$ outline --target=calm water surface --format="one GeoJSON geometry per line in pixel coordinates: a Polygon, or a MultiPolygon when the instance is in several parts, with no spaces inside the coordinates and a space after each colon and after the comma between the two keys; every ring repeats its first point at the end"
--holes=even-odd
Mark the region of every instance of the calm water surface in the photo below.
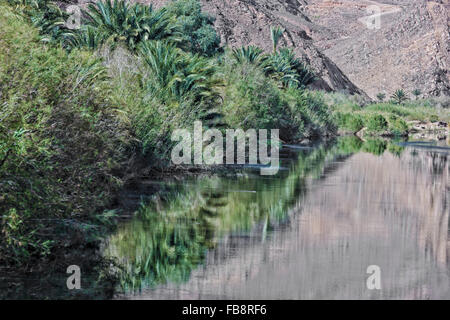
{"type": "Polygon", "coordinates": [[[124,264],[118,298],[135,299],[439,299],[450,299],[449,236],[449,195],[450,185],[448,159],[450,152],[449,146],[418,142],[398,143],[379,140],[361,141],[354,137],[340,139],[336,144],[311,148],[289,146],[284,148],[282,166],[278,175],[271,177],[260,176],[258,168],[248,168],[236,176],[191,179],[180,183],[167,183],[162,194],[145,202],[134,219],[125,223],[107,241],[104,254],[124,264]],[[381,268],[381,290],[367,290],[367,268],[372,264],[381,268]]]}

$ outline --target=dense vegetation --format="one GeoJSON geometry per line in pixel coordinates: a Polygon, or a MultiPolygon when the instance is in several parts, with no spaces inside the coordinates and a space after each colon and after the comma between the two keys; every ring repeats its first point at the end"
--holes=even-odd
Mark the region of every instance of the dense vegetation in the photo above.
{"type": "Polygon", "coordinates": [[[312,72],[287,49],[278,49],[277,43],[282,31],[274,38],[274,51],[268,55],[255,48],[258,56],[253,62],[244,47],[240,58],[235,52],[219,47],[220,41],[212,26],[213,19],[202,13],[197,0],[177,0],[160,9],[145,5],[109,0],[89,5],[79,29],[66,28],[67,14],[52,2],[45,0],[10,1],[1,3],[0,56],[1,111],[0,136],[0,206],[2,217],[0,245],[1,259],[11,265],[25,266],[32,258],[41,259],[52,254],[58,246],[71,244],[73,239],[94,237],[97,226],[105,223],[111,215],[107,208],[120,185],[130,159],[137,153],[144,155],[155,165],[168,157],[171,145],[170,136],[172,129],[190,127],[196,119],[204,120],[207,126],[253,128],[280,128],[282,140],[292,141],[332,134],[335,129],[327,107],[318,95],[303,89],[313,78],[312,72]]]}
{"type": "Polygon", "coordinates": [[[407,95],[404,90],[396,90],[392,96],[391,101],[381,102],[386,96],[383,94],[379,94],[379,102],[368,104],[356,97],[350,97],[335,93],[326,95],[325,100],[333,112],[336,123],[341,131],[348,133],[356,133],[365,128],[365,134],[372,135],[399,136],[406,136],[411,130],[411,125],[414,121],[424,123],[441,121],[450,122],[450,113],[448,110],[449,106],[445,105],[446,101],[441,102],[437,100],[430,99],[424,100],[408,100],[407,95]]]}
{"type": "Polygon", "coordinates": [[[23,19],[1,4],[0,35],[0,87],[1,92],[0,127],[0,209],[2,213],[1,243],[0,250],[2,260],[21,263],[33,256],[47,255],[54,243],[51,232],[55,227],[83,229],[78,222],[93,213],[94,208],[100,208],[106,205],[111,195],[121,183],[116,171],[125,160],[130,138],[127,124],[120,119],[117,102],[109,98],[111,88],[108,83],[105,69],[97,58],[84,51],[74,50],[69,54],[62,49],[40,45],[37,31],[24,23],[23,19]]]}

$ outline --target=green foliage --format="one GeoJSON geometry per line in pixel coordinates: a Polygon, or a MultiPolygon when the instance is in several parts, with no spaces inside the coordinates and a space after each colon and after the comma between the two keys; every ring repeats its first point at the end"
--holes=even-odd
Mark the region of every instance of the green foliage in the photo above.
{"type": "Polygon", "coordinates": [[[216,70],[212,63],[212,61],[202,57],[185,53],[171,44],[158,41],[146,42],[140,47],[140,52],[151,73],[151,78],[147,83],[148,92],[152,95],[157,96],[167,103],[174,100],[180,102],[190,96],[195,104],[205,100],[215,100],[218,96],[217,89],[220,85],[220,81],[214,76],[216,70]]]}
{"type": "Polygon", "coordinates": [[[289,120],[291,117],[291,112],[286,101],[283,101],[281,92],[274,81],[265,77],[262,71],[258,68],[252,65],[244,64],[232,68],[226,76],[227,82],[225,86],[224,102],[223,109],[226,116],[227,123],[234,128],[241,128],[246,129],[250,128],[267,129],[277,128],[289,130],[289,120]]]}
{"type": "Polygon", "coordinates": [[[277,51],[278,44],[283,35],[284,31],[285,32],[284,28],[280,27],[279,26],[275,27],[272,26],[270,29],[272,44],[273,53],[274,55],[277,51]]]}
{"type": "Polygon", "coordinates": [[[437,115],[433,114],[429,116],[429,121],[432,122],[437,122],[439,121],[439,117],[437,115]]]}
{"type": "Polygon", "coordinates": [[[213,18],[203,13],[201,9],[201,3],[197,0],[177,0],[169,3],[166,7],[169,14],[175,17],[181,33],[181,47],[187,51],[206,56],[212,56],[220,51],[220,38],[217,34],[213,26],[214,20],[213,18]]]}
{"type": "Polygon", "coordinates": [[[394,115],[390,115],[389,118],[389,128],[392,133],[396,135],[403,135],[408,133],[408,126],[404,120],[394,115]]]}
{"type": "Polygon", "coordinates": [[[264,64],[266,57],[263,52],[263,50],[256,46],[249,46],[245,47],[242,47],[238,49],[237,48],[233,49],[233,56],[235,60],[239,63],[245,63],[254,64],[260,66],[264,64]]]}
{"type": "Polygon", "coordinates": [[[339,127],[349,131],[353,133],[355,133],[361,130],[364,126],[364,122],[361,116],[357,114],[349,113],[342,113],[338,112],[337,114],[336,112],[336,120],[339,127]]]}
{"type": "MultiPolygon", "coordinates": [[[[175,22],[175,18],[169,14],[165,8],[158,10],[154,10],[152,6],[148,6],[137,3],[131,5],[124,1],[120,0],[105,0],[89,5],[86,13],[88,17],[87,24],[95,29],[99,36],[105,41],[113,44],[123,41],[132,50],[136,49],[140,42],[150,40],[159,40],[168,39],[173,41],[177,41],[179,36],[178,28],[175,22]]],[[[80,33],[89,32],[84,27],[80,33]]]]}
{"type": "Polygon", "coordinates": [[[313,73],[300,59],[296,58],[292,49],[288,48],[284,48],[266,58],[267,60],[264,69],[266,73],[278,81],[282,83],[284,87],[304,88],[316,79],[313,73]]]}
{"type": "Polygon", "coordinates": [[[382,132],[387,130],[388,128],[388,123],[384,117],[382,115],[378,114],[373,114],[375,115],[369,115],[366,120],[366,126],[369,131],[376,132],[382,132]]]}
{"type": "Polygon", "coordinates": [[[0,256],[4,262],[20,264],[26,262],[28,258],[46,255],[50,252],[52,243],[62,245],[76,232],[66,234],[66,239],[59,239],[56,230],[69,219],[72,232],[78,224],[77,220],[89,220],[92,213],[109,202],[112,194],[120,184],[119,176],[113,173],[125,158],[129,137],[127,128],[116,116],[116,107],[109,97],[111,93],[105,70],[96,58],[86,52],[75,50],[70,54],[61,49],[41,45],[37,31],[25,23],[22,17],[14,13],[6,6],[0,4],[0,93],[0,186],[0,211],[3,215],[0,225],[0,256]]]}
{"type": "Polygon", "coordinates": [[[64,25],[69,15],[69,14],[62,10],[53,2],[49,0],[7,0],[10,4],[15,6],[19,11],[24,13],[29,18],[31,23],[39,32],[41,40],[46,43],[65,45],[66,41],[71,38],[74,34],[73,30],[69,29],[64,25]]]}
{"type": "Polygon", "coordinates": [[[386,150],[387,146],[387,142],[383,140],[379,139],[369,139],[364,143],[361,150],[379,156],[383,155],[386,150]]]}
{"type": "Polygon", "coordinates": [[[290,142],[306,137],[312,137],[319,134],[330,134],[334,129],[328,108],[324,103],[320,96],[309,92],[293,88],[286,90],[280,89],[275,81],[264,76],[263,71],[258,66],[247,64],[234,65],[226,63],[223,72],[226,78],[223,109],[227,123],[233,128],[266,128],[271,129],[276,128],[280,129],[280,138],[290,142]]]}
{"type": "Polygon", "coordinates": [[[377,95],[377,99],[381,102],[383,102],[386,97],[386,94],[382,93],[378,93],[377,95]]]}
{"type": "Polygon", "coordinates": [[[418,89],[416,89],[412,91],[413,95],[417,98],[416,99],[423,93],[418,89]]]}
{"type": "Polygon", "coordinates": [[[391,98],[394,102],[394,103],[398,104],[402,104],[406,101],[408,100],[407,94],[406,94],[404,90],[400,89],[399,89],[395,91],[391,97],[391,98]]]}
{"type": "Polygon", "coordinates": [[[218,89],[222,86],[222,80],[216,76],[216,69],[211,59],[184,52],[173,44],[156,41],[142,43],[140,51],[144,65],[144,70],[148,70],[145,76],[141,78],[137,86],[142,92],[141,102],[133,108],[133,124],[136,134],[142,143],[144,153],[151,151],[154,156],[165,159],[169,156],[170,147],[174,143],[170,141],[171,132],[175,129],[190,127],[194,121],[202,118],[212,107],[218,103],[219,93],[218,89]]]}
{"type": "Polygon", "coordinates": [[[100,48],[105,41],[104,33],[99,32],[97,28],[89,25],[83,25],[80,30],[67,39],[67,47],[72,48],[83,48],[93,50],[100,48]]]}
{"type": "Polygon", "coordinates": [[[401,146],[396,143],[389,143],[387,149],[389,152],[399,158],[404,151],[405,149],[406,148],[401,146]]]}

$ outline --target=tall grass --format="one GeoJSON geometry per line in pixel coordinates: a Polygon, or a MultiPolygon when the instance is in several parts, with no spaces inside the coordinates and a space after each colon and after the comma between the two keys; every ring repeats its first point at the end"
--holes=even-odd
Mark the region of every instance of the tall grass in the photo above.
{"type": "Polygon", "coordinates": [[[56,241],[58,234],[53,232],[67,221],[72,221],[66,227],[73,231],[80,226],[79,222],[93,219],[94,215],[111,200],[112,195],[120,185],[121,177],[117,170],[125,160],[130,136],[127,125],[116,117],[120,107],[110,99],[111,89],[105,69],[97,58],[87,52],[75,50],[69,54],[62,49],[41,45],[37,30],[26,24],[23,17],[12,12],[9,7],[0,4],[0,208],[2,215],[0,243],[0,256],[4,262],[21,264],[31,258],[49,254],[53,246],[69,242],[74,233],[69,232],[66,240],[56,241]]]}

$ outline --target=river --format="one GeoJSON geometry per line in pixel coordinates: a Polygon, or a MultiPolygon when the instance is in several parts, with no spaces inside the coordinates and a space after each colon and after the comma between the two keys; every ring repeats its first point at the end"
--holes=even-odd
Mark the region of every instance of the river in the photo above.
{"type": "MultiPolygon", "coordinates": [[[[280,172],[275,176],[260,176],[258,168],[250,167],[228,176],[218,175],[185,179],[181,182],[165,182],[163,192],[144,201],[134,218],[121,224],[117,231],[105,241],[104,254],[123,265],[116,297],[120,299],[450,299],[449,236],[449,146],[428,142],[373,140],[362,141],[355,137],[343,137],[336,142],[313,147],[283,146],[280,172]],[[381,288],[371,288],[367,283],[372,274],[368,271],[369,265],[378,268],[381,288]]],[[[161,182],[144,181],[149,184],[161,182]]]]}

